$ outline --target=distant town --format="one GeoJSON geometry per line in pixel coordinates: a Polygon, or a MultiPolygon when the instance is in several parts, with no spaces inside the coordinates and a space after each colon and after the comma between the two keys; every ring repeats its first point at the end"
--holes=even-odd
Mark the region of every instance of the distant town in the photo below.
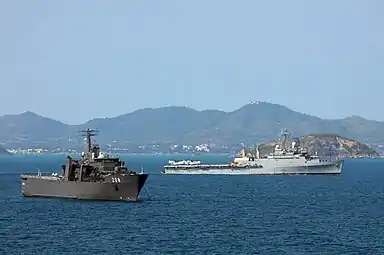
{"type": "MultiPolygon", "coordinates": [[[[140,145],[133,147],[128,148],[118,147],[113,147],[110,145],[100,148],[104,151],[108,153],[119,154],[131,154],[138,153],[153,154],[176,153],[187,153],[191,154],[210,153],[215,153],[236,154],[241,150],[241,146],[218,146],[214,144],[187,145],[181,145],[175,144],[169,145],[152,144],[148,145],[140,145]]],[[[67,153],[73,154],[80,153],[84,150],[81,148],[55,148],[51,149],[43,148],[14,148],[12,149],[7,149],[7,151],[13,154],[69,154],[67,153]]]]}
{"type": "MultiPolygon", "coordinates": [[[[111,154],[154,154],[152,155],[161,154],[189,154],[196,155],[212,153],[215,154],[220,154],[235,155],[239,153],[242,148],[242,145],[220,145],[210,144],[188,145],[182,145],[176,144],[166,145],[156,144],[142,145],[132,146],[128,148],[120,147],[114,147],[110,144],[106,146],[101,148],[104,152],[111,154]]],[[[53,149],[45,148],[15,148],[11,149],[7,149],[7,151],[13,154],[78,154],[82,152],[85,148],[51,148],[53,149]]],[[[384,145],[378,145],[372,148],[379,153],[380,157],[384,157],[384,145]]],[[[255,148],[252,146],[247,146],[248,150],[252,150],[255,148]]],[[[365,157],[364,155],[359,157],[365,157]]]]}

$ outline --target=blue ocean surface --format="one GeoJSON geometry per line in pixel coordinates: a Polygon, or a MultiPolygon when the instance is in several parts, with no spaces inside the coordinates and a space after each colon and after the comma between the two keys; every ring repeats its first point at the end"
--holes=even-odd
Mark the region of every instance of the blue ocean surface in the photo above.
{"type": "MultiPolygon", "coordinates": [[[[131,155],[123,157],[129,167],[140,171],[141,167],[150,175],[141,196],[141,202],[134,203],[130,202],[81,201],[62,199],[40,198],[23,198],[20,192],[20,172],[60,172],[60,166],[65,163],[65,155],[25,156],[0,156],[0,254],[384,254],[384,159],[346,159],[342,175],[284,176],[234,176],[160,175],[162,167],[172,156],[131,155]]],[[[190,158],[215,163],[229,162],[232,158],[210,155],[190,158]]]]}

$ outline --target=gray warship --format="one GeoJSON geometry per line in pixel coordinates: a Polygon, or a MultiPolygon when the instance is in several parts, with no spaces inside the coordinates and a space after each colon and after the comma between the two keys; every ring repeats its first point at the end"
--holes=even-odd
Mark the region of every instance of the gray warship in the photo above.
{"type": "Polygon", "coordinates": [[[140,173],[130,170],[125,166],[125,162],[117,158],[113,158],[100,152],[100,148],[97,144],[91,145],[91,137],[97,133],[97,130],[88,129],[83,131],[87,142],[87,150],[83,152],[80,159],[74,159],[69,156],[67,158],[66,164],[62,166],[62,170],[61,174],[54,173],[48,174],[42,174],[39,172],[36,174],[21,174],[21,190],[23,195],[27,197],[52,197],[91,200],[107,200],[130,201],[137,201],[140,192],[143,188],[149,174],[140,173]]]}
{"type": "Polygon", "coordinates": [[[194,162],[186,160],[176,162],[171,159],[161,172],[164,174],[213,174],[236,175],[256,175],[279,174],[340,174],[343,166],[343,160],[339,159],[321,158],[316,155],[311,155],[304,149],[300,147],[298,141],[292,142],[291,150],[286,148],[286,141],[289,134],[286,128],[282,132],[283,140],[281,146],[276,144],[274,152],[266,156],[260,157],[260,153],[258,147],[254,153],[247,153],[244,146],[239,156],[234,157],[234,161],[227,164],[203,164],[199,161],[194,162]]]}

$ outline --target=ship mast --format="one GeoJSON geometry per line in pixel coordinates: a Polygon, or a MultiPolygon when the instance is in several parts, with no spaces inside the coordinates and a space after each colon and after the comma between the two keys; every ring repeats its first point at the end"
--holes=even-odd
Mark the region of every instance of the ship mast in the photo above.
{"type": "Polygon", "coordinates": [[[91,151],[92,142],[91,141],[91,137],[96,135],[98,131],[98,130],[87,128],[87,129],[80,132],[86,133],[82,135],[86,137],[87,147],[87,152],[90,153],[91,151]]]}
{"type": "Polygon", "coordinates": [[[286,145],[285,147],[287,139],[287,138],[290,134],[287,130],[287,128],[284,128],[281,133],[282,137],[283,135],[282,147],[283,151],[286,151],[286,145]]]}

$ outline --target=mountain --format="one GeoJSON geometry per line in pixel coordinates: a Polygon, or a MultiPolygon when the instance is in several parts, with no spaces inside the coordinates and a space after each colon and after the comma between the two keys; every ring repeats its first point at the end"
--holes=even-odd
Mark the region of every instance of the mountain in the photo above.
{"type": "Polygon", "coordinates": [[[58,141],[64,139],[68,140],[68,136],[71,134],[73,127],[52,119],[40,116],[34,113],[28,111],[18,115],[5,115],[0,117],[0,142],[6,146],[11,147],[17,146],[24,147],[31,147],[52,146],[58,141]]]}
{"type": "MultiPolygon", "coordinates": [[[[316,153],[320,156],[336,156],[349,157],[353,156],[360,157],[373,157],[378,156],[378,153],[366,145],[354,140],[349,139],[333,134],[312,134],[300,137],[294,140],[303,148],[306,148],[307,152],[313,155],[316,153]]],[[[267,155],[273,151],[277,141],[273,141],[266,143],[259,146],[260,155],[267,155]]],[[[289,139],[286,143],[287,148],[293,143],[293,139],[289,139]]]]}
{"type": "Polygon", "coordinates": [[[108,119],[96,119],[88,122],[81,126],[82,129],[89,127],[98,128],[102,134],[108,136],[107,141],[121,140],[130,141],[136,144],[157,143],[165,143],[186,142],[191,143],[195,137],[190,138],[189,134],[196,130],[203,130],[209,128],[226,115],[226,113],[218,111],[197,111],[190,108],[182,107],[165,107],[154,109],[150,108],[135,111],[135,112],[108,119]]]}
{"type": "Polygon", "coordinates": [[[335,134],[365,143],[376,144],[384,143],[384,122],[369,120],[356,116],[335,120],[323,119],[298,112],[281,105],[262,102],[255,102],[244,106],[232,112],[226,112],[215,110],[198,111],[190,108],[173,106],[153,109],[149,108],[139,110],[112,118],[97,118],[80,125],[70,125],[29,112],[16,115],[6,115],[0,117],[0,142],[7,148],[27,148],[40,147],[47,148],[64,147],[69,148],[82,146],[83,140],[78,131],[87,128],[98,128],[100,132],[95,140],[102,145],[110,144],[115,147],[133,147],[142,144],[193,144],[210,143],[232,145],[260,143],[275,139],[281,131],[281,126],[288,128],[289,132],[295,137],[306,135],[310,133],[322,133],[335,134]]]}

